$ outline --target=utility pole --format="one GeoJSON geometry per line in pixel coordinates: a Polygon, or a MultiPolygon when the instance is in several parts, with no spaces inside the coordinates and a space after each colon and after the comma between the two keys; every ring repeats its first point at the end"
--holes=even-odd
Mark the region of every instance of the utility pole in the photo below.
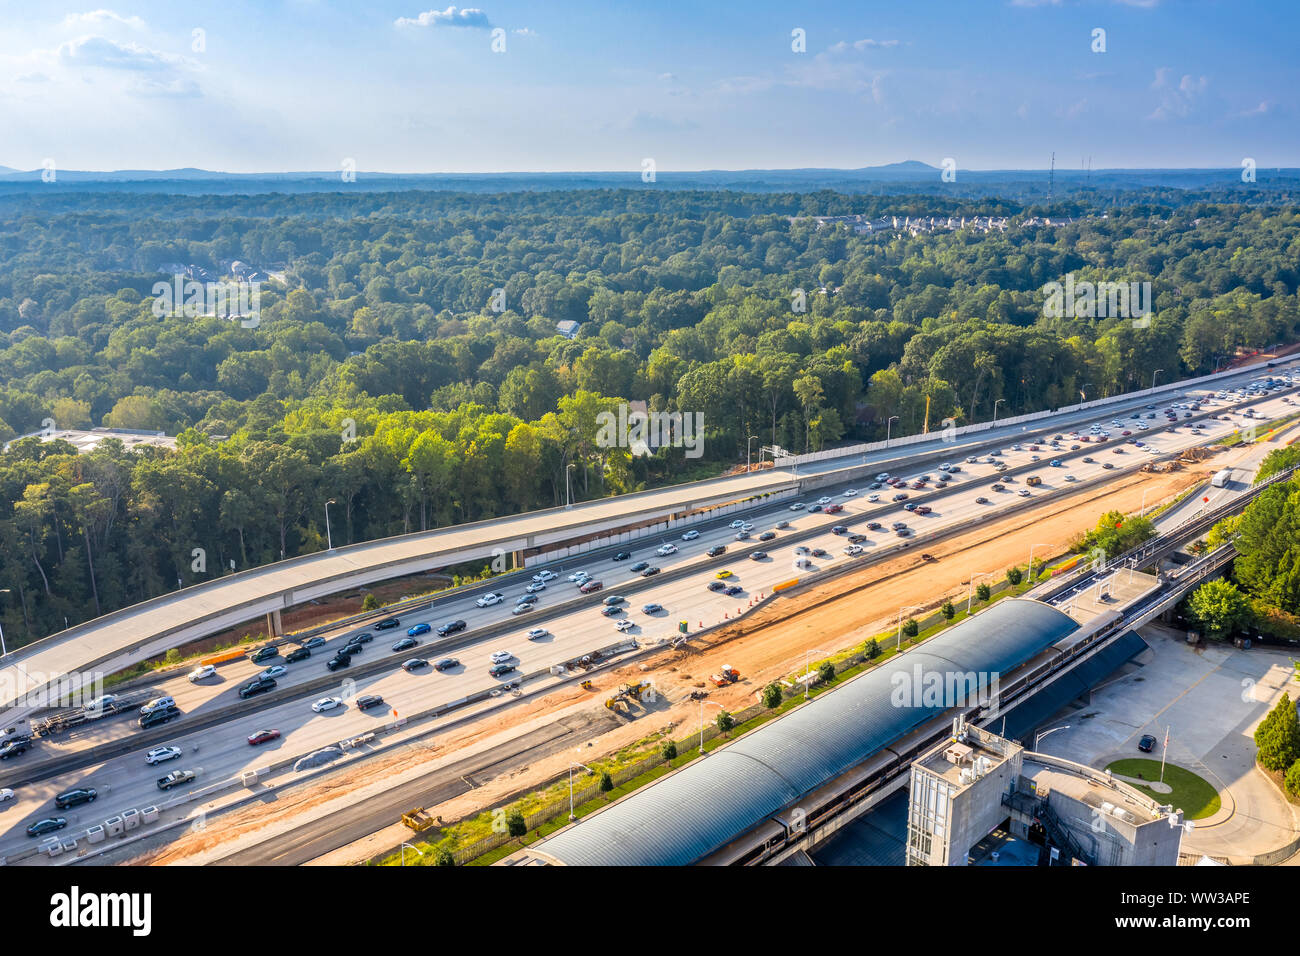
{"type": "Polygon", "coordinates": [[[1054,188],[1054,175],[1055,155],[1054,150],[1051,155],[1051,164],[1049,172],[1049,186],[1047,196],[1047,202],[1050,203],[1052,201],[1054,188]]]}

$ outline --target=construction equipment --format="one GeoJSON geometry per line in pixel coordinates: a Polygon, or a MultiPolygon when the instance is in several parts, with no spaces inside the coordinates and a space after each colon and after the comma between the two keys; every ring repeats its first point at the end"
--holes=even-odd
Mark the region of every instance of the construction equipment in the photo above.
{"type": "Polygon", "coordinates": [[[741,679],[738,671],[730,665],[723,665],[719,674],[714,674],[710,676],[710,680],[716,685],[720,687],[735,683],[741,679]]]}
{"type": "Polygon", "coordinates": [[[434,818],[422,806],[402,815],[401,820],[404,825],[417,832],[421,832],[435,826],[441,819],[440,817],[434,818]]]}
{"type": "Polygon", "coordinates": [[[135,692],[122,695],[105,695],[91,701],[80,709],[59,711],[46,718],[33,721],[31,725],[33,735],[39,737],[51,736],[71,729],[82,724],[115,715],[136,712],[141,704],[149,696],[144,692],[135,692]]]}
{"type": "Polygon", "coordinates": [[[580,685],[582,689],[590,691],[594,689],[594,683],[590,680],[583,680],[580,685]]]}
{"type": "Polygon", "coordinates": [[[640,701],[644,695],[652,690],[652,684],[646,680],[632,684],[624,684],[615,695],[605,700],[605,706],[619,714],[630,715],[631,709],[628,700],[635,700],[640,701]]]}

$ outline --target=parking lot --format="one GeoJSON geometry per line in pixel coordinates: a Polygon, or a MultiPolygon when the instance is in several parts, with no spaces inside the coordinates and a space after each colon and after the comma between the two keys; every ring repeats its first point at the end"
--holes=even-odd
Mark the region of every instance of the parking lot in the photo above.
{"type": "Polygon", "coordinates": [[[1045,722],[1039,731],[1069,725],[1041,740],[1041,751],[1100,768],[1117,759],[1139,756],[1138,741],[1146,733],[1160,741],[1149,756],[1159,761],[1168,728],[1168,761],[1201,775],[1219,790],[1223,808],[1216,815],[1197,822],[1195,831],[1184,838],[1183,852],[1203,853],[1241,863],[1290,843],[1297,835],[1295,811],[1254,763],[1253,729],[1286,689],[1296,698],[1300,685],[1294,682],[1293,650],[1255,647],[1245,651],[1225,644],[1187,645],[1180,633],[1153,623],[1139,631],[1150,647],[1095,688],[1089,704],[1073,703],[1045,722]]]}

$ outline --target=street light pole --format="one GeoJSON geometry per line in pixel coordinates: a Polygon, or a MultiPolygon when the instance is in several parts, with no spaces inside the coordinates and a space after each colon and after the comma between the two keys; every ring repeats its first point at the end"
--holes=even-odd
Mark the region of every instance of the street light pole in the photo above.
{"type": "Polygon", "coordinates": [[[892,421],[899,420],[900,416],[891,416],[887,421],[887,431],[886,448],[889,447],[892,425],[892,421]]]}
{"type": "Polygon", "coordinates": [[[968,584],[968,605],[967,610],[968,616],[971,612],[972,602],[974,590],[974,582],[976,577],[989,575],[994,572],[972,572],[968,584]]]}
{"type": "Polygon", "coordinates": [[[748,474],[751,468],[752,441],[756,439],[759,436],[749,436],[747,443],[747,464],[746,473],[748,474]]]}
{"type": "Polygon", "coordinates": [[[901,649],[901,633],[903,621],[902,618],[903,612],[918,609],[922,609],[924,605],[913,605],[900,608],[898,626],[898,630],[896,647],[896,651],[901,649]]]}
{"type": "Polygon", "coordinates": [[[1151,389],[1154,391],[1155,387],[1156,378],[1163,369],[1158,369],[1153,372],[1153,377],[1151,389]]]}
{"type": "Polygon", "coordinates": [[[993,412],[993,419],[992,423],[995,427],[996,424],[998,408],[998,405],[1007,400],[1004,398],[1000,398],[995,401],[993,412]]]}
{"type": "Polygon", "coordinates": [[[1082,403],[1087,401],[1085,392],[1087,387],[1094,385],[1096,383],[1086,383],[1080,388],[1081,399],[1082,403]]]}
{"type": "Polygon", "coordinates": [[[700,740],[698,752],[701,757],[705,755],[704,747],[703,716],[703,709],[706,704],[718,707],[721,710],[726,710],[721,705],[711,701],[706,701],[701,698],[700,703],[700,740]]]}
{"type": "Polygon", "coordinates": [[[821,654],[831,653],[821,648],[805,648],[805,700],[810,700],[810,653],[815,652],[821,654]]]}
{"type": "Polygon", "coordinates": [[[566,497],[565,509],[572,509],[571,494],[571,487],[570,478],[571,470],[575,467],[575,463],[567,463],[565,471],[566,497]]]}
{"type": "Polygon", "coordinates": [[[1070,725],[1062,725],[1035,734],[1034,751],[1039,752],[1038,747],[1040,740],[1057,731],[1070,729],[1070,725]]]}
{"type": "Polygon", "coordinates": [[[332,539],[329,510],[330,505],[336,504],[335,499],[328,499],[325,503],[325,511],[327,534],[327,550],[333,553],[332,539]]]}
{"type": "Polygon", "coordinates": [[[573,773],[574,767],[580,766],[594,774],[595,770],[580,762],[575,762],[570,764],[569,771],[570,810],[569,818],[570,822],[575,822],[577,818],[574,811],[573,773]]]}
{"type": "Polygon", "coordinates": [[[418,856],[423,857],[423,852],[413,845],[405,842],[401,844],[400,852],[401,856],[401,866],[405,867],[405,850],[408,848],[416,852],[418,856]]]}
{"type": "MultiPolygon", "coordinates": [[[[7,648],[4,641],[3,625],[1,621],[0,624],[0,657],[7,656],[7,648]]],[[[0,595],[8,595],[12,593],[10,589],[0,589],[0,595]]]]}

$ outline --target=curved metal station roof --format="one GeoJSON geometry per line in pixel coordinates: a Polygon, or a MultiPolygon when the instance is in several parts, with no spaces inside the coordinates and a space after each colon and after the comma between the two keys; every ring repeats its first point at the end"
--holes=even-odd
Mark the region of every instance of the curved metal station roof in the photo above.
{"type": "Polygon", "coordinates": [[[868,672],[701,759],[569,827],[532,849],[563,865],[639,866],[652,865],[689,865],[870,756],[949,707],[911,692],[923,675],[976,674],[979,691],[986,691],[993,677],[1009,671],[1079,628],[1078,622],[1053,607],[1026,599],[1004,599],[888,664],[868,672]]]}

